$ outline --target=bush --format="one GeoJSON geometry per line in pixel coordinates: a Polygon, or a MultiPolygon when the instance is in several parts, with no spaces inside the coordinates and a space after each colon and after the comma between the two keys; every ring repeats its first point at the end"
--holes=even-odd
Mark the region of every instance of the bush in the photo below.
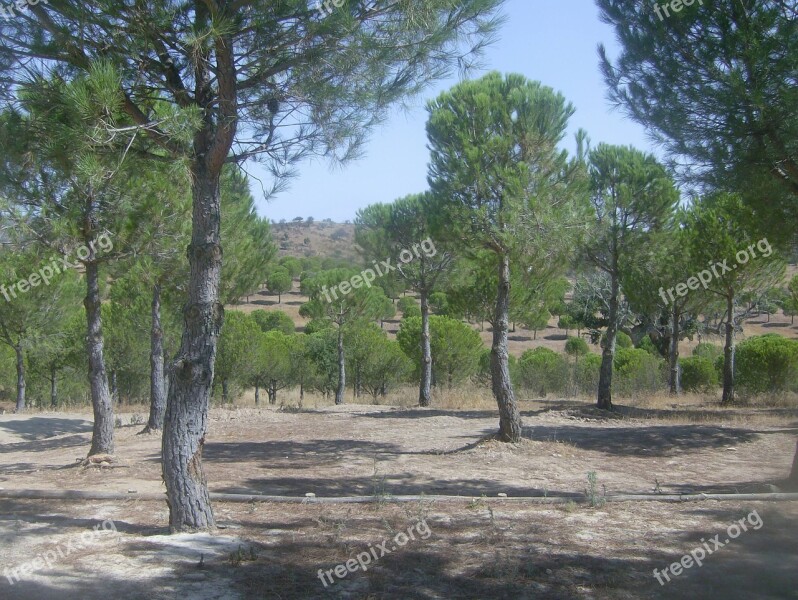
{"type": "Polygon", "coordinates": [[[602,359],[600,354],[590,353],[579,360],[578,364],[575,365],[575,384],[577,389],[577,393],[593,393],[597,392],[600,373],[600,367],[602,359]]]}
{"type": "Polygon", "coordinates": [[[565,351],[567,355],[578,357],[587,355],[589,352],[589,348],[587,342],[580,337],[568,337],[565,346],[565,351]]]}
{"type": "Polygon", "coordinates": [[[694,356],[680,359],[679,363],[682,371],[681,376],[681,382],[682,388],[686,391],[701,392],[707,392],[719,385],[719,378],[713,361],[708,358],[701,356],[694,356]]]}
{"type": "Polygon", "coordinates": [[[663,361],[653,356],[644,350],[633,348],[620,348],[616,351],[614,363],[614,375],[613,379],[614,387],[620,395],[632,396],[640,392],[651,392],[662,388],[664,383],[663,361]]]}
{"type": "MultiPolygon", "coordinates": [[[[483,353],[484,345],[478,333],[462,321],[432,314],[430,318],[430,343],[432,358],[433,382],[436,386],[451,386],[475,375],[480,368],[480,358],[483,353]]],[[[396,339],[405,353],[414,362],[418,374],[421,368],[421,317],[411,317],[402,320],[396,339]]]]}
{"type": "Polygon", "coordinates": [[[563,356],[547,348],[540,347],[524,352],[518,362],[518,379],[521,386],[544,397],[549,393],[561,393],[565,391],[568,380],[568,364],[563,356]]]}
{"type": "Polygon", "coordinates": [[[714,363],[718,358],[723,355],[723,347],[713,344],[704,342],[698,344],[692,351],[692,356],[705,358],[714,363]]]}
{"type": "Polygon", "coordinates": [[[735,362],[735,382],[741,389],[754,394],[759,393],[785,391],[789,390],[798,391],[798,341],[792,340],[773,334],[751,338],[739,344],[736,351],[735,362]]]}
{"type": "Polygon", "coordinates": [[[406,296],[399,299],[396,304],[397,309],[401,312],[404,318],[417,317],[421,317],[421,310],[415,298],[406,296]]]}
{"type": "Polygon", "coordinates": [[[656,357],[661,357],[662,355],[660,351],[647,334],[640,341],[637,347],[642,350],[643,350],[656,357]]]}
{"type": "MultiPolygon", "coordinates": [[[[630,349],[635,347],[630,336],[625,333],[619,330],[616,334],[616,349],[630,349]]],[[[606,332],[601,336],[600,347],[604,348],[606,341],[606,332]]]]}
{"type": "Polygon", "coordinates": [[[265,332],[276,330],[280,331],[287,335],[292,335],[295,331],[295,325],[293,321],[285,312],[277,310],[267,311],[261,309],[251,312],[251,315],[262,331],[265,332]]]}

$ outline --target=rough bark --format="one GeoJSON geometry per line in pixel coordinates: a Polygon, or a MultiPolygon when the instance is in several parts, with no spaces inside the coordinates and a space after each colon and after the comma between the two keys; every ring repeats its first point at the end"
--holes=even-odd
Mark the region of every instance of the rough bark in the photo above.
{"type": "Polygon", "coordinates": [[[597,408],[605,410],[612,410],[612,391],[613,363],[615,354],[618,325],[618,309],[620,289],[619,281],[616,274],[611,274],[611,291],[609,302],[608,324],[605,336],[605,343],[603,348],[597,399],[597,408]]]}
{"type": "Polygon", "coordinates": [[[735,345],[734,334],[734,296],[730,293],[727,297],[727,315],[725,328],[724,362],[723,381],[722,404],[728,404],[733,403],[735,399],[734,380],[735,345]]]}
{"type": "Polygon", "coordinates": [[[497,402],[500,418],[498,439],[505,442],[516,443],[521,440],[522,432],[522,420],[515,398],[509,371],[508,332],[508,321],[510,290],[510,272],[509,257],[504,253],[500,258],[499,271],[499,280],[496,303],[491,354],[491,366],[492,388],[493,394],[497,402]]]}
{"type": "Polygon", "coordinates": [[[162,449],[163,473],[170,513],[170,530],[181,531],[215,528],[215,524],[201,458],[207,430],[209,404],[218,340],[223,318],[223,306],[218,302],[221,268],[219,171],[214,175],[202,164],[193,166],[193,210],[191,243],[188,249],[190,272],[187,301],[184,308],[184,327],[180,348],[173,365],[169,370],[169,383],[162,449]]]}
{"type": "Polygon", "coordinates": [[[680,328],[680,312],[674,303],[671,316],[672,320],[670,345],[669,346],[669,393],[677,396],[680,392],[679,348],[680,328]]]}
{"type": "Polygon", "coordinates": [[[25,411],[26,401],[26,385],[24,359],[24,351],[20,343],[14,347],[16,358],[16,373],[17,377],[16,388],[16,407],[15,412],[19,413],[25,411]]]}
{"type": "Polygon", "coordinates": [[[422,407],[428,407],[431,403],[432,359],[431,354],[430,329],[429,320],[429,306],[428,293],[425,287],[422,287],[420,291],[421,311],[421,377],[419,389],[419,405],[422,407]]]}
{"type": "Polygon", "coordinates": [[[89,369],[88,375],[89,379],[94,417],[92,440],[89,456],[97,454],[114,454],[114,429],[113,404],[104,359],[104,344],[101,319],[101,304],[99,280],[99,268],[96,261],[90,260],[85,263],[87,292],[84,302],[87,321],[87,349],[89,369]]]}
{"type": "Polygon", "coordinates": [[[257,407],[259,405],[260,397],[260,387],[258,383],[256,381],[255,386],[255,403],[257,407]]]}
{"type": "Polygon", "coordinates": [[[344,403],[345,383],[346,383],[345,374],[345,357],[343,341],[343,334],[342,327],[339,325],[338,332],[337,348],[338,356],[338,371],[339,375],[335,398],[335,404],[340,405],[344,403]]]}
{"type": "Polygon", "coordinates": [[[142,433],[147,433],[162,430],[164,418],[166,406],[166,394],[163,339],[163,330],[161,322],[161,301],[160,297],[161,291],[160,285],[156,284],[153,288],[153,294],[151,308],[150,384],[150,410],[148,422],[142,433]]]}
{"type": "Polygon", "coordinates": [[[789,481],[793,484],[798,485],[798,442],[796,442],[796,451],[794,456],[792,468],[789,481]]]}

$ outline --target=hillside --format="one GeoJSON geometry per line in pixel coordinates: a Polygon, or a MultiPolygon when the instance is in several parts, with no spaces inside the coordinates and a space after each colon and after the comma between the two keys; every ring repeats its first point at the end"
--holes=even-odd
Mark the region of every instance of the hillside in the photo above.
{"type": "Polygon", "coordinates": [[[329,220],[320,221],[306,220],[299,222],[296,220],[289,222],[272,223],[272,229],[279,251],[279,256],[310,257],[334,258],[348,260],[359,260],[354,241],[355,226],[350,223],[335,223],[329,220]]]}

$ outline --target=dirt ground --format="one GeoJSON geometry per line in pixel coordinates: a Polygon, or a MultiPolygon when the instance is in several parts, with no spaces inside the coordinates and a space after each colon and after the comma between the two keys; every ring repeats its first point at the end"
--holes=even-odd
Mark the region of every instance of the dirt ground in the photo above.
{"type": "MultiPolygon", "coordinates": [[[[0,499],[0,563],[11,571],[0,577],[0,598],[230,599],[269,598],[596,598],[798,598],[798,502],[600,502],[604,494],[776,492],[790,469],[798,426],[798,410],[779,408],[720,409],[710,406],[626,408],[608,419],[579,401],[524,402],[525,440],[515,447],[489,440],[497,425],[495,410],[402,409],[397,407],[352,405],[295,412],[267,408],[213,409],[204,454],[205,469],[212,492],[300,496],[373,496],[379,501],[369,505],[259,503],[214,505],[220,528],[216,535],[168,535],[166,503],[137,500],[62,502],[0,499]],[[717,534],[730,541],[705,560],[660,586],[652,570],[663,570],[717,534]],[[597,507],[583,503],[551,504],[509,503],[497,497],[584,495],[590,472],[596,472],[597,507]],[[318,575],[383,544],[392,550],[362,569],[322,582],[318,575]],[[391,504],[390,495],[463,495],[460,501],[391,504]],[[55,558],[12,585],[13,570],[49,551],[55,558]],[[727,527],[755,511],[762,524],[729,540],[727,527]],[[117,532],[98,533],[91,543],[79,543],[97,526],[112,523],[117,532]],[[400,548],[396,536],[414,526],[418,535],[400,548]],[[429,535],[419,536],[421,522],[429,535]]],[[[0,488],[161,492],[158,436],[136,436],[141,424],[117,428],[117,462],[110,468],[79,466],[88,449],[91,429],[90,414],[33,413],[0,416],[0,488]]]]}

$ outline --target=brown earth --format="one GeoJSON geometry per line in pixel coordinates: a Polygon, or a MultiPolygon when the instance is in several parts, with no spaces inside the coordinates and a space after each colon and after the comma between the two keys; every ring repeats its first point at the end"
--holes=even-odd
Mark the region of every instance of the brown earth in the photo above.
{"type": "MultiPolygon", "coordinates": [[[[693,398],[678,407],[648,402],[606,418],[581,401],[523,402],[526,440],[514,447],[490,440],[498,419],[489,402],[476,402],[469,410],[421,409],[357,405],[332,407],[306,397],[306,412],[260,408],[214,409],[203,459],[211,491],[303,496],[366,495],[381,501],[370,505],[216,504],[219,534],[168,536],[166,503],[133,500],[113,502],[0,501],[0,563],[12,569],[78,537],[106,519],[113,520],[120,537],[102,534],[93,545],[72,552],[13,585],[0,578],[0,598],[231,598],[688,598],[797,598],[798,504],[791,502],[611,503],[593,508],[585,504],[542,505],[502,503],[496,495],[523,496],[584,494],[588,471],[598,474],[597,496],[627,493],[774,491],[789,471],[798,427],[798,410],[754,407],[724,410],[693,398]],[[407,530],[423,519],[432,534],[394,550],[369,567],[324,586],[317,575],[407,530]],[[726,539],[728,526],[756,510],[764,525],[749,530],[662,587],[653,575],[717,534],[726,539]],[[456,503],[421,501],[394,506],[386,499],[399,494],[451,494],[465,497],[456,503]]],[[[137,436],[140,425],[117,428],[117,461],[109,468],[79,466],[90,442],[90,414],[36,413],[0,417],[0,488],[161,492],[158,436],[137,436]]]]}

